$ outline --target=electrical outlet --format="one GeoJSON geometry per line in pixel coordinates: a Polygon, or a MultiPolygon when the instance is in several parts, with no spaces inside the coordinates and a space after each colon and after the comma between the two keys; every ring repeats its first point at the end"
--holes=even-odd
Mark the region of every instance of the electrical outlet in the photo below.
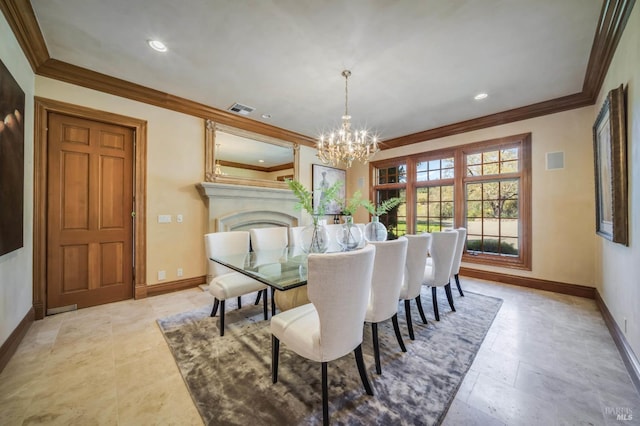
{"type": "Polygon", "coordinates": [[[183,270],[182,268],[178,268],[177,271],[177,275],[178,277],[182,277],[183,275],[183,270]]]}
{"type": "Polygon", "coordinates": [[[178,214],[177,216],[176,214],[176,220],[178,223],[182,223],[183,221],[183,216],[182,214],[178,214]]]}
{"type": "Polygon", "coordinates": [[[158,280],[165,280],[166,278],[166,271],[162,270],[161,270],[159,271],[158,272],[158,280]]]}

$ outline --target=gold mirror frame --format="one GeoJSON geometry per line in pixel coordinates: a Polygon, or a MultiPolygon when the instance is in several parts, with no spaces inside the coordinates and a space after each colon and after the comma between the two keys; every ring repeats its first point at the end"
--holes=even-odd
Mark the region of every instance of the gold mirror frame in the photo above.
{"type": "Polygon", "coordinates": [[[292,148],[293,152],[293,179],[298,180],[299,168],[299,144],[285,141],[256,133],[217,123],[212,120],[208,119],[205,122],[205,181],[219,183],[238,185],[287,189],[289,188],[286,182],[221,175],[215,174],[216,154],[216,132],[219,131],[246,138],[278,146],[292,148]]]}

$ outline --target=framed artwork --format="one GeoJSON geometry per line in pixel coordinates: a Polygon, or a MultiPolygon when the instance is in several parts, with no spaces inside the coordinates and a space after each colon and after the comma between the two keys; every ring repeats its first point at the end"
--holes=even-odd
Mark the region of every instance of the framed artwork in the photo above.
{"type": "Polygon", "coordinates": [[[616,243],[628,245],[628,193],[627,170],[625,104],[624,89],[622,85],[609,92],[593,126],[596,206],[596,232],[603,237],[616,243]]]}
{"type": "Polygon", "coordinates": [[[332,201],[328,206],[325,213],[327,215],[336,215],[341,214],[342,209],[342,205],[344,205],[346,193],[346,171],[339,169],[316,164],[312,164],[313,207],[317,207],[321,199],[324,195],[324,190],[328,188],[336,182],[341,180],[342,184],[337,197],[338,201],[332,201]]]}
{"type": "Polygon", "coordinates": [[[24,163],[24,128],[25,94],[1,60],[0,63],[0,256],[23,247],[24,163]]]}

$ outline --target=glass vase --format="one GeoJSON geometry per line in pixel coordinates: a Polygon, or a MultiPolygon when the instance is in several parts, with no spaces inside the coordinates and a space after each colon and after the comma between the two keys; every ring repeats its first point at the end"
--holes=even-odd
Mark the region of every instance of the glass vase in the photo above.
{"type": "Polygon", "coordinates": [[[344,222],[341,227],[336,233],[336,239],[343,251],[349,251],[358,248],[361,243],[363,239],[362,232],[358,226],[353,223],[353,216],[344,216],[344,222]]]}
{"type": "Polygon", "coordinates": [[[325,225],[325,221],[314,217],[313,223],[305,227],[301,232],[302,248],[305,253],[323,253],[327,251],[329,244],[329,234],[325,225]]]}
{"type": "Polygon", "coordinates": [[[379,216],[373,216],[370,223],[365,225],[365,239],[368,241],[387,241],[387,230],[385,226],[379,220],[379,216]]]}

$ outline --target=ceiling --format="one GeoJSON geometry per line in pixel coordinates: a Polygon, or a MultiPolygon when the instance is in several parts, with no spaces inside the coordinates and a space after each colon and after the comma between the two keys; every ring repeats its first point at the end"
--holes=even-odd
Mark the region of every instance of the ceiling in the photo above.
{"type": "Polygon", "coordinates": [[[31,4],[51,58],[224,110],[236,102],[256,108],[249,118],[314,138],[338,125],[344,110],[344,68],[353,71],[349,83],[349,111],[356,127],[365,127],[386,140],[582,92],[603,0],[367,0],[333,1],[303,0],[221,1],[199,0],[31,0],[31,4]],[[166,53],[155,52],[146,44],[151,38],[163,41],[169,49],[166,53]],[[474,96],[482,91],[490,95],[483,101],[474,101],[474,96]]]}

